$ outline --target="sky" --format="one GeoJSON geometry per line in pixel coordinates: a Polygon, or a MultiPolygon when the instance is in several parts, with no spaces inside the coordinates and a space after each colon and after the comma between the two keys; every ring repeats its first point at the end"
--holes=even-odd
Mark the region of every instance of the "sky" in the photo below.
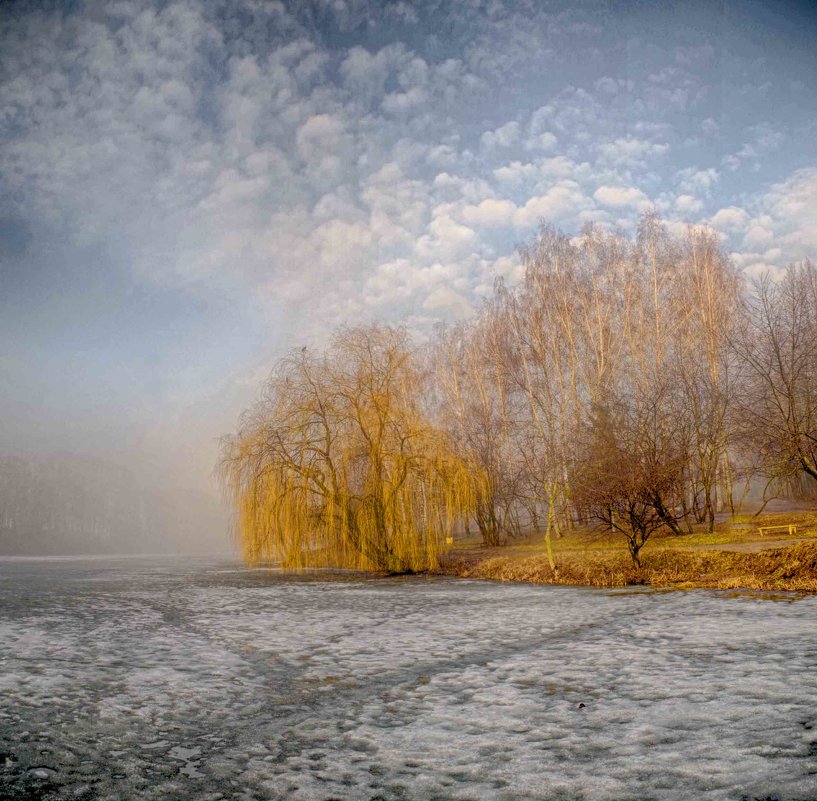
{"type": "Polygon", "coordinates": [[[334,326],[376,320],[404,324],[421,339],[437,321],[465,318],[488,296],[497,275],[513,283],[520,275],[516,246],[530,240],[542,219],[574,234],[589,220],[631,231],[643,211],[654,206],[671,227],[700,222],[714,226],[738,266],[753,275],[817,253],[817,9],[809,2],[582,0],[547,2],[365,0],[76,2],[4,2],[0,12],[0,450],[30,453],[64,450],[101,455],[193,487],[211,487],[218,436],[230,430],[276,359],[290,348],[321,343],[334,326]]]}

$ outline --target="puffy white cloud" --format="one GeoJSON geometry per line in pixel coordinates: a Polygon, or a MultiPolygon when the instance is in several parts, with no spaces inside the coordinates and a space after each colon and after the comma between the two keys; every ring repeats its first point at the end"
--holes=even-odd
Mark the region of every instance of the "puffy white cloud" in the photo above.
{"type": "Polygon", "coordinates": [[[495,169],[493,173],[496,179],[503,184],[520,184],[538,178],[541,173],[539,168],[534,163],[524,163],[516,161],[495,169]]]}
{"type": "Polygon", "coordinates": [[[483,226],[505,226],[513,224],[517,210],[516,204],[510,200],[497,198],[489,198],[476,205],[469,205],[464,208],[462,214],[464,222],[470,225],[483,226]]]}
{"type": "Polygon", "coordinates": [[[321,157],[331,154],[344,131],[344,124],[338,117],[328,114],[318,114],[308,118],[297,131],[296,141],[299,152],[304,159],[311,160],[316,157],[321,157]]]}
{"type": "Polygon", "coordinates": [[[635,87],[633,80],[617,79],[605,76],[599,79],[595,82],[594,87],[597,91],[606,95],[616,95],[622,92],[632,92],[635,87]]]}
{"type": "Polygon", "coordinates": [[[529,162],[514,161],[493,170],[493,176],[501,186],[514,190],[522,186],[529,186],[533,190],[544,190],[561,180],[572,180],[581,184],[591,183],[610,174],[607,170],[599,171],[586,162],[577,162],[563,155],[539,158],[529,162]]]}
{"type": "Polygon", "coordinates": [[[360,103],[370,103],[384,96],[386,81],[410,59],[410,53],[406,47],[399,43],[384,47],[374,54],[359,45],[351,47],[340,64],[339,71],[345,85],[355,96],[360,103]]]}
{"type": "Polygon", "coordinates": [[[527,139],[524,146],[528,150],[536,150],[551,151],[555,149],[558,143],[558,137],[550,131],[545,132],[534,135],[527,139]]]}
{"type": "Polygon", "coordinates": [[[617,166],[635,166],[644,164],[648,159],[663,155],[670,147],[666,144],[656,143],[633,137],[621,138],[600,144],[598,150],[603,160],[617,166]]]}
{"type": "Polygon", "coordinates": [[[518,227],[527,228],[534,226],[542,219],[556,222],[572,216],[578,216],[582,210],[589,208],[593,204],[575,181],[565,179],[558,182],[543,194],[532,197],[514,214],[514,222],[518,227]]]}
{"type": "Polygon", "coordinates": [[[731,206],[726,208],[721,209],[711,217],[710,223],[714,228],[727,231],[742,228],[746,225],[750,217],[748,213],[745,209],[735,206],[731,206]]]}
{"type": "Polygon", "coordinates": [[[702,170],[692,167],[678,171],[675,176],[679,189],[686,193],[695,194],[701,192],[706,193],[710,191],[718,181],[720,176],[717,170],[712,168],[702,170]]]}
{"type": "Polygon", "coordinates": [[[392,114],[396,114],[407,113],[422,106],[427,103],[428,96],[424,88],[418,87],[412,87],[406,91],[389,93],[383,99],[382,107],[385,112],[392,114]]]}
{"type": "Polygon", "coordinates": [[[604,205],[614,208],[632,207],[636,209],[645,209],[650,205],[650,201],[640,189],[633,187],[615,187],[606,185],[600,187],[595,191],[593,196],[595,200],[604,205]]]}
{"type": "Polygon", "coordinates": [[[781,255],[786,260],[796,260],[809,257],[814,258],[817,253],[817,168],[810,167],[796,171],[786,180],[775,184],[760,199],[761,213],[754,219],[754,225],[773,231],[773,239],[782,249],[781,255]]]}
{"type": "Polygon", "coordinates": [[[778,270],[787,263],[813,257],[817,251],[817,169],[807,168],[795,172],[787,179],[772,186],[764,193],[753,196],[747,208],[732,206],[721,209],[711,218],[710,223],[723,233],[734,249],[732,256],[736,263],[750,275],[758,275],[767,269],[778,270]]]}
{"type": "Polygon", "coordinates": [[[482,147],[488,150],[499,148],[507,148],[517,143],[520,133],[520,127],[517,121],[511,121],[493,130],[484,132],[481,137],[481,143],[482,147]]]}
{"type": "Polygon", "coordinates": [[[476,233],[471,228],[456,221],[450,214],[448,208],[436,209],[433,218],[428,227],[428,233],[419,238],[415,247],[415,253],[425,259],[438,258],[450,259],[465,255],[470,252],[476,240],[476,233]]]}
{"type": "Polygon", "coordinates": [[[682,194],[677,197],[675,201],[675,206],[679,212],[683,214],[699,212],[703,206],[702,202],[697,198],[692,195],[686,194],[682,194]]]}
{"type": "Polygon", "coordinates": [[[368,225],[333,218],[319,226],[312,235],[318,246],[321,265],[328,269],[323,278],[328,274],[352,274],[357,265],[368,262],[371,257],[370,249],[374,240],[374,234],[368,225]]]}
{"type": "MultiPolygon", "coordinates": [[[[490,277],[502,278],[508,285],[514,285],[520,282],[524,276],[524,267],[518,254],[503,256],[495,260],[490,267],[490,277]]],[[[492,291],[492,286],[486,286],[486,295],[492,291]]]]}
{"type": "Polygon", "coordinates": [[[229,213],[238,208],[249,205],[253,205],[269,191],[269,179],[264,175],[246,176],[231,167],[221,171],[215,179],[212,186],[212,192],[198,203],[201,209],[210,210],[221,213],[229,213]]]}
{"type": "Polygon", "coordinates": [[[428,311],[437,311],[444,310],[451,313],[456,318],[464,318],[468,316],[473,312],[473,308],[468,301],[463,295],[447,286],[439,286],[429,293],[423,302],[422,308],[428,311]]]}
{"type": "Polygon", "coordinates": [[[774,233],[770,225],[764,225],[762,221],[758,220],[753,220],[746,231],[742,243],[744,248],[756,250],[770,247],[774,240],[774,233]]]}
{"type": "Polygon", "coordinates": [[[757,159],[771,151],[776,149],[785,141],[785,134],[781,131],[774,128],[766,122],[749,127],[746,131],[748,138],[737,150],[723,157],[723,164],[732,171],[736,171],[745,162],[753,163],[753,169],[758,169],[757,159]]]}

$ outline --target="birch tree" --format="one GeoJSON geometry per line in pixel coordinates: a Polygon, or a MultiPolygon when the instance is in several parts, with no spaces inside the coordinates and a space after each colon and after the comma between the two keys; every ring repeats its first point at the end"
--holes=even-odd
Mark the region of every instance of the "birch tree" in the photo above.
{"type": "Polygon", "coordinates": [[[674,346],[676,362],[684,367],[677,373],[683,396],[682,412],[688,416],[691,436],[690,462],[686,470],[689,492],[684,494],[684,503],[689,499],[689,510],[698,522],[706,522],[709,530],[713,530],[716,512],[728,506],[734,512],[734,490],[735,469],[731,454],[734,449],[733,425],[734,419],[735,369],[730,345],[742,310],[743,279],[723,252],[713,232],[704,229],[690,227],[681,241],[676,259],[678,274],[677,288],[672,299],[672,307],[679,324],[674,346]]]}
{"type": "Polygon", "coordinates": [[[522,489],[522,480],[516,427],[512,418],[513,399],[506,390],[506,369],[501,327],[497,323],[492,304],[484,308],[481,315],[474,321],[438,329],[432,351],[437,387],[441,397],[440,411],[443,422],[456,448],[470,464],[478,466],[481,479],[475,485],[474,517],[484,544],[494,546],[504,542],[509,534],[518,533],[518,506],[522,489]]]}
{"type": "Polygon", "coordinates": [[[782,480],[799,473],[817,481],[817,266],[809,261],[788,266],[778,281],[767,273],[756,282],[748,300],[745,326],[735,341],[736,351],[744,366],[742,394],[739,400],[744,435],[750,440],[773,479],[782,480]]]}

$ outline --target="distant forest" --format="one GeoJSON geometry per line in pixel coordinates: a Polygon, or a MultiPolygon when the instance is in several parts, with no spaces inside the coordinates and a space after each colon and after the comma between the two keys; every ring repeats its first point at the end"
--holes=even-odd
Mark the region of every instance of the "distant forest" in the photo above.
{"type": "Polygon", "coordinates": [[[68,454],[57,454],[47,457],[0,456],[0,555],[126,554],[218,551],[227,549],[225,513],[218,501],[204,494],[141,484],[129,470],[98,459],[68,454]]]}

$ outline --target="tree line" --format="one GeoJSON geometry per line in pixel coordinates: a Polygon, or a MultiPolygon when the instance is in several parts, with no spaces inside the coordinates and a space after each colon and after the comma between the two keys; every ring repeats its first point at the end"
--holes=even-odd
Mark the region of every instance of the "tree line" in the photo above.
{"type": "Polygon", "coordinates": [[[199,552],[219,547],[226,521],[223,509],[216,498],[207,493],[171,486],[106,460],[76,453],[59,452],[48,455],[15,455],[0,452],[0,555],[41,555],[138,553],[190,551],[199,552]]]}
{"type": "Polygon", "coordinates": [[[379,324],[337,330],[325,351],[297,350],[278,362],[257,403],[242,415],[237,432],[223,439],[220,472],[236,513],[236,532],[249,562],[275,561],[292,568],[321,565],[406,571],[435,567],[456,530],[477,530],[486,545],[498,545],[524,530],[542,531],[551,568],[558,571],[551,540],[576,526],[598,525],[624,539],[635,564],[650,535],[662,528],[677,534],[703,523],[711,531],[718,511],[737,513],[753,487],[762,495],[761,507],[786,488],[817,486],[817,268],[807,261],[749,282],[731,262],[713,231],[696,226],[674,234],[653,214],[647,214],[632,237],[590,225],[574,238],[546,225],[520,252],[524,274],[516,287],[497,281],[491,298],[467,321],[438,328],[429,342],[415,346],[404,329],[379,324]]]}

